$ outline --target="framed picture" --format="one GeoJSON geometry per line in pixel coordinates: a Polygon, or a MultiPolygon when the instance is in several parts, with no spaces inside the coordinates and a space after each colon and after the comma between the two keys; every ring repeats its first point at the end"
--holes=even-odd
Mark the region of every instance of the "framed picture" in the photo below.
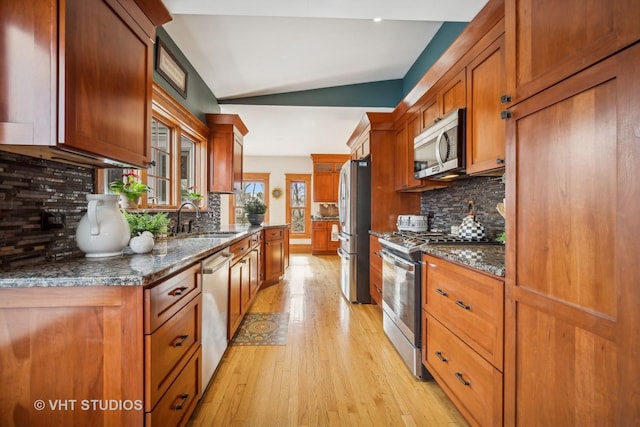
{"type": "Polygon", "coordinates": [[[175,89],[185,98],[187,97],[187,81],[188,73],[185,67],[179,63],[177,59],[162,41],[160,38],[157,38],[156,49],[156,71],[175,89]]]}

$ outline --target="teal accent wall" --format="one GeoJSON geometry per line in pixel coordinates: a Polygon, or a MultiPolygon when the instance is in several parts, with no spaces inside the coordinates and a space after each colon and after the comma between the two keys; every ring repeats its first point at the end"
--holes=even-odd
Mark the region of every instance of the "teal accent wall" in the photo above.
{"type": "Polygon", "coordinates": [[[210,113],[220,113],[220,107],[217,99],[189,61],[163,28],[160,27],[156,29],[157,35],[177,59],[187,70],[188,75],[187,86],[187,97],[186,99],[169,84],[155,69],[157,50],[154,50],[154,63],[153,80],[170,94],[176,100],[202,121],[206,124],[205,114],[210,113]]]}
{"type": "Polygon", "coordinates": [[[320,106],[357,107],[388,107],[393,108],[401,101],[402,87],[402,79],[390,80],[356,84],[309,90],[282,93],[278,94],[219,100],[220,104],[270,105],[320,106]]]}
{"type": "Polygon", "coordinates": [[[409,91],[413,88],[427,71],[447,49],[464,29],[468,23],[466,22],[444,22],[433,38],[425,48],[409,70],[403,79],[402,98],[407,95],[409,91]]]}

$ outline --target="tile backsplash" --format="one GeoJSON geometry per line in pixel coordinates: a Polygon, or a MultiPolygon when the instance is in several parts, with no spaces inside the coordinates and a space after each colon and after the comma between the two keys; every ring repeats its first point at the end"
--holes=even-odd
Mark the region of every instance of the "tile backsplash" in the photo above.
{"type": "MultiPolygon", "coordinates": [[[[94,192],[95,170],[88,168],[63,164],[42,159],[5,152],[0,152],[0,270],[65,258],[85,256],[77,247],[75,236],[78,223],[86,211],[87,206],[86,195],[94,192]],[[44,230],[41,223],[43,213],[59,217],[64,216],[64,227],[44,230]]],[[[220,228],[220,208],[221,200],[219,194],[208,194],[208,211],[202,214],[200,220],[194,222],[196,229],[208,230],[220,228]]],[[[185,211],[182,218],[189,219],[195,215],[185,211]]],[[[168,217],[173,218],[177,216],[175,212],[171,212],[168,217]]]]}
{"type": "Polygon", "coordinates": [[[455,181],[447,188],[423,192],[421,196],[421,215],[433,215],[432,229],[439,230],[449,233],[452,226],[459,226],[468,213],[468,201],[473,200],[475,207],[476,219],[485,226],[486,237],[492,239],[504,232],[505,221],[496,209],[497,204],[503,201],[505,194],[505,186],[501,181],[501,177],[474,177],[455,181]]]}

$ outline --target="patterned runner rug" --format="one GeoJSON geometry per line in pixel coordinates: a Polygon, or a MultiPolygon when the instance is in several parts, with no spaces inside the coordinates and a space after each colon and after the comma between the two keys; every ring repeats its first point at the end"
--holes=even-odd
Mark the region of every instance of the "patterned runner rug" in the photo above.
{"type": "Polygon", "coordinates": [[[236,333],[231,342],[231,345],[251,346],[270,345],[286,345],[288,329],[288,323],[289,313],[247,313],[244,317],[236,333]]]}

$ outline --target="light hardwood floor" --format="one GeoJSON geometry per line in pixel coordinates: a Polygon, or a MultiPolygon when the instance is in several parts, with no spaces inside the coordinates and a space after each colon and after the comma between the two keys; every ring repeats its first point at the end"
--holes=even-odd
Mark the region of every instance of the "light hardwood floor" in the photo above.
{"type": "Polygon", "coordinates": [[[416,381],[405,366],[383,332],[381,310],[375,305],[350,304],[341,295],[339,287],[339,258],[335,256],[313,256],[306,254],[292,254],[290,265],[282,282],[260,291],[250,312],[289,312],[287,346],[230,346],[190,422],[188,427],[234,426],[468,426],[463,418],[435,383],[416,381]]]}

